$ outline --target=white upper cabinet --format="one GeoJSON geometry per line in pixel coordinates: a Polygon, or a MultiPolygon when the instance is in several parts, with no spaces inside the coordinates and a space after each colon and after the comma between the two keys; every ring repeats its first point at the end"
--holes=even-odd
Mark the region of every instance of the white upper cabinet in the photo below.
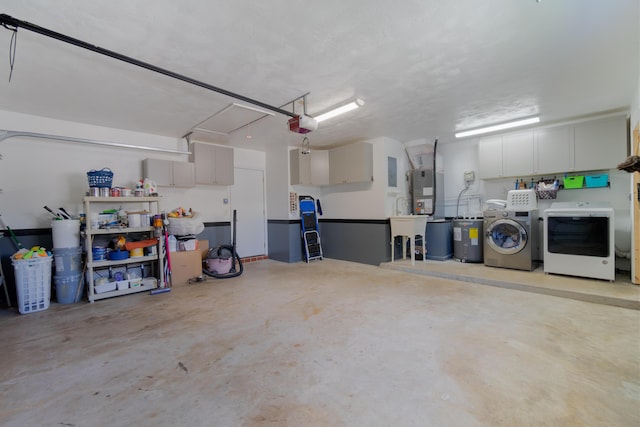
{"type": "Polygon", "coordinates": [[[197,184],[214,185],[233,185],[234,181],[234,153],[233,148],[203,143],[193,143],[191,147],[191,152],[190,159],[195,163],[195,180],[197,184]]]}
{"type": "Polygon", "coordinates": [[[571,139],[571,126],[567,125],[551,128],[542,129],[534,131],[536,152],[536,167],[534,171],[535,174],[543,174],[567,172],[573,170],[573,153],[571,139]]]}
{"type": "Polygon", "coordinates": [[[503,169],[503,176],[509,177],[513,176],[522,175],[525,170],[527,175],[535,174],[536,167],[534,163],[534,143],[533,132],[525,132],[505,135],[502,137],[503,169]]]}
{"type": "Polygon", "coordinates": [[[483,138],[479,140],[478,161],[479,178],[481,179],[498,178],[503,176],[503,165],[502,142],[502,137],[500,136],[494,137],[483,138]]]}
{"type": "Polygon", "coordinates": [[[627,157],[627,128],[625,116],[616,116],[574,125],[575,163],[575,171],[606,169],[613,169],[627,157]]]}
{"type": "Polygon", "coordinates": [[[570,124],[482,138],[478,144],[478,160],[479,178],[484,179],[507,177],[520,177],[608,169],[614,169],[626,156],[626,116],[613,116],[575,124],[570,124]]]}

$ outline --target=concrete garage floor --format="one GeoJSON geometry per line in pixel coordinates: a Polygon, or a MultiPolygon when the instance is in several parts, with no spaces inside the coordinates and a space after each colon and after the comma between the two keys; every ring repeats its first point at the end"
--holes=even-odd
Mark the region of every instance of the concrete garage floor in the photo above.
{"type": "Polygon", "coordinates": [[[288,264],[269,260],[247,264],[242,277],[177,286],[169,293],[151,296],[145,293],[88,303],[66,305],[52,304],[48,310],[21,316],[10,310],[1,311],[0,426],[425,426],[640,426],[640,311],[632,309],[392,270],[385,268],[326,259],[309,263],[288,264]]]}

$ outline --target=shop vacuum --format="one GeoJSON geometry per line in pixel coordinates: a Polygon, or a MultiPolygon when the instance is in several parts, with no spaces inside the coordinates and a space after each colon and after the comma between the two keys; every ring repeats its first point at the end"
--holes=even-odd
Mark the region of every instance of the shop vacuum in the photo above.
{"type": "Polygon", "coordinates": [[[243,272],[243,267],[242,262],[236,250],[236,235],[237,211],[233,210],[232,245],[223,245],[209,249],[207,256],[203,262],[203,273],[214,278],[230,278],[240,276],[243,272]]]}

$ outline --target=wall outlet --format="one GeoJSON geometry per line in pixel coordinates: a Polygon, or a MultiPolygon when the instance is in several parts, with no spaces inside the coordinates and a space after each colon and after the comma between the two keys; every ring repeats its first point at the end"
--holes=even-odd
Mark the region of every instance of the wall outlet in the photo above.
{"type": "Polygon", "coordinates": [[[475,172],[473,171],[468,171],[464,172],[464,181],[469,184],[474,182],[475,180],[475,172]]]}

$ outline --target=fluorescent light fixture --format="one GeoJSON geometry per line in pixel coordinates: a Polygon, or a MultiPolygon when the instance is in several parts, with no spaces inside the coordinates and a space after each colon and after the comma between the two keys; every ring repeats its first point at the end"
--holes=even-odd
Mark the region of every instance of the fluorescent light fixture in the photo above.
{"type": "Polygon", "coordinates": [[[540,117],[533,117],[531,118],[523,119],[511,122],[504,123],[476,129],[454,133],[456,138],[461,138],[469,136],[487,133],[517,127],[523,126],[540,122],[540,117]]]}
{"type": "Polygon", "coordinates": [[[325,113],[319,115],[313,118],[318,122],[321,122],[337,116],[353,110],[358,108],[364,105],[364,101],[360,99],[355,100],[342,106],[336,108],[325,113]]]}

